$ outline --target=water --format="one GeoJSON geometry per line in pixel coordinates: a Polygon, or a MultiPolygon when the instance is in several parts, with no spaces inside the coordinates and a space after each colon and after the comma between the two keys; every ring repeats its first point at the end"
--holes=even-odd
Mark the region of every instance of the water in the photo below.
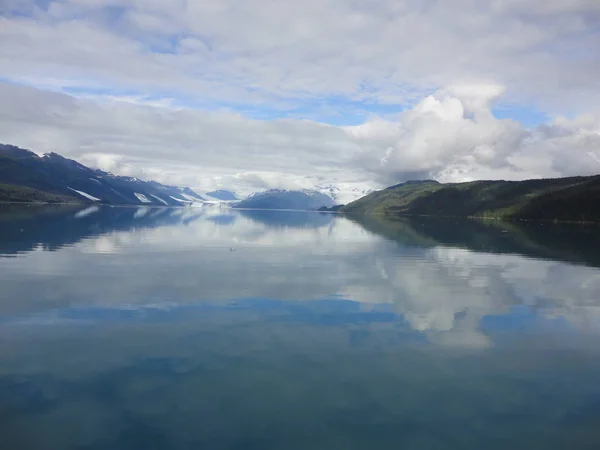
{"type": "Polygon", "coordinates": [[[60,208],[4,207],[0,213],[0,449],[600,449],[600,229],[590,226],[483,223],[471,221],[419,219],[388,221],[376,217],[349,219],[328,214],[207,209],[60,208]]]}

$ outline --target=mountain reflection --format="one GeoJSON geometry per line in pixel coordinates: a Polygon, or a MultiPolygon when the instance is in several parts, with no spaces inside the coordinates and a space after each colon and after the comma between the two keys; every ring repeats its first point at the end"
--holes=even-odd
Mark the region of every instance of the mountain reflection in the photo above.
{"type": "Polygon", "coordinates": [[[298,211],[285,211],[285,212],[274,210],[247,210],[242,209],[238,210],[241,215],[257,222],[262,223],[270,227],[312,228],[326,226],[332,222],[333,218],[331,214],[313,213],[298,211]]]}
{"type": "Polygon", "coordinates": [[[18,258],[0,260],[0,318],[35,316],[37,321],[64,319],[65,308],[84,308],[77,311],[120,311],[123,306],[146,311],[155,304],[170,311],[209,305],[247,304],[251,301],[289,302],[308,301],[354,302],[367,310],[387,311],[432,342],[451,345],[490,346],[490,329],[508,325],[497,317],[515,317],[535,327],[558,326],[557,317],[576,329],[596,329],[600,292],[598,229],[591,227],[422,219],[385,220],[377,217],[348,218],[330,214],[272,211],[241,211],[213,208],[32,208],[7,208],[0,216],[0,254],[18,258]],[[13,302],[13,298],[27,298],[27,302],[13,302]]]}
{"type": "Polygon", "coordinates": [[[351,220],[372,232],[405,245],[414,245],[427,247],[444,246],[458,247],[480,252],[503,253],[513,253],[536,258],[562,260],[596,266],[600,266],[600,228],[596,225],[533,222],[529,223],[494,220],[484,221],[471,219],[449,218],[414,217],[391,218],[372,215],[370,216],[350,216],[351,220]]]}
{"type": "MultiPolygon", "coordinates": [[[[44,250],[53,251],[88,238],[116,232],[156,228],[189,224],[200,219],[224,226],[232,226],[239,216],[270,229],[296,228],[301,229],[329,227],[335,219],[342,220],[332,214],[293,211],[259,210],[234,210],[214,208],[156,208],[148,207],[134,208],[51,206],[5,206],[0,208],[0,257],[30,251],[41,246],[44,250]]],[[[512,222],[404,217],[395,219],[378,216],[349,216],[350,220],[369,232],[396,242],[403,246],[427,248],[441,246],[458,247],[480,252],[519,254],[527,257],[562,260],[600,267],[600,231],[596,226],[567,224],[517,223],[512,222]]]]}
{"type": "Polygon", "coordinates": [[[206,208],[116,207],[104,207],[94,206],[83,208],[68,206],[34,206],[30,207],[18,206],[0,206],[0,256],[12,255],[33,250],[41,245],[44,250],[55,251],[65,246],[74,244],[84,239],[118,231],[128,231],[138,229],[148,229],[168,226],[187,225],[201,218],[215,223],[221,226],[231,226],[238,217],[243,217],[271,228],[316,228],[326,226],[332,222],[331,215],[293,211],[283,213],[279,211],[245,210],[237,211],[210,207],[206,208]]]}
{"type": "Polygon", "coordinates": [[[45,250],[50,251],[58,250],[65,246],[74,244],[84,239],[111,233],[117,231],[128,231],[136,229],[151,228],[188,223],[201,217],[203,213],[198,210],[175,208],[161,208],[101,207],[95,206],[84,208],[69,206],[2,206],[0,210],[0,257],[30,251],[40,246],[45,250]]]}

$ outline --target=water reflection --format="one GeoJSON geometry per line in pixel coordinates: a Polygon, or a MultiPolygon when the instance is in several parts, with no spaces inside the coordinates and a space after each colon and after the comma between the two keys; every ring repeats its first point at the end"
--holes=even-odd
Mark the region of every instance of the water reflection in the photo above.
{"type": "Polygon", "coordinates": [[[275,210],[246,210],[240,209],[239,214],[256,222],[261,223],[274,228],[280,227],[303,228],[315,228],[329,225],[333,219],[332,214],[310,213],[299,211],[286,211],[285,213],[275,210]]]}
{"type": "Polygon", "coordinates": [[[513,253],[541,259],[553,259],[586,264],[600,267],[600,227],[596,225],[566,224],[567,223],[511,222],[497,220],[485,221],[467,219],[419,217],[387,218],[379,216],[350,216],[350,219],[372,232],[405,245],[413,245],[425,247],[448,246],[464,248],[478,252],[503,253],[513,253]]]}
{"type": "MultiPolygon", "coordinates": [[[[327,227],[344,219],[331,214],[290,211],[286,212],[263,210],[236,210],[213,208],[198,209],[166,208],[117,208],[93,206],[85,208],[70,206],[40,207],[0,206],[0,224],[2,231],[0,238],[0,257],[33,250],[40,245],[46,250],[53,251],[91,237],[121,231],[189,224],[201,218],[224,226],[233,225],[236,219],[241,217],[268,228],[279,229],[297,228],[301,229],[327,227]]],[[[445,219],[404,217],[395,219],[378,216],[349,216],[350,220],[369,232],[408,247],[420,247],[427,248],[441,246],[459,247],[479,252],[508,253],[543,259],[552,259],[600,266],[600,229],[595,225],[524,223],[459,219],[445,219]]]]}
{"type": "Polygon", "coordinates": [[[40,247],[48,251],[55,251],[88,238],[116,232],[188,223],[202,216],[201,210],[169,208],[119,208],[94,206],[82,209],[75,206],[0,206],[0,256],[7,256],[30,251],[40,247]]]}
{"type": "Polygon", "coordinates": [[[4,260],[1,265],[0,315],[36,314],[67,307],[119,307],[124,304],[136,307],[174,302],[179,305],[236,301],[243,299],[298,300],[339,299],[356,301],[363,305],[388,305],[418,332],[431,333],[430,340],[463,345],[489,345],[489,338],[482,328],[482,318],[491,315],[507,315],[519,307],[549,321],[558,316],[567,319],[569,324],[595,329],[600,290],[600,271],[592,266],[598,257],[598,229],[589,227],[543,226],[416,219],[391,221],[373,217],[348,219],[330,214],[268,211],[239,211],[214,208],[89,208],[79,210],[60,208],[13,209],[1,216],[0,248],[3,255],[28,254],[14,261],[4,260]],[[10,301],[17,297],[27,298],[26,303],[10,301]],[[572,262],[589,264],[580,267],[572,262]]]}
{"type": "Polygon", "coordinates": [[[257,300],[228,306],[202,305],[169,308],[158,306],[109,312],[105,310],[74,310],[52,323],[11,324],[0,327],[1,341],[11,343],[0,347],[0,443],[5,448],[171,449],[176,448],[337,448],[363,449],[410,448],[491,449],[518,448],[528,449],[595,448],[599,440],[595,421],[600,412],[597,400],[600,353],[590,342],[560,342],[555,346],[535,339],[509,341],[494,352],[468,349],[431,346],[388,311],[365,311],[358,303],[337,301],[282,302],[257,300]]]}
{"type": "Polygon", "coordinates": [[[410,219],[392,221],[374,217],[346,218],[330,214],[178,208],[88,208],[10,208],[0,214],[0,255],[0,282],[0,448],[60,449],[201,448],[221,449],[386,448],[526,449],[598,448],[600,354],[598,346],[600,287],[596,228],[410,219]]]}

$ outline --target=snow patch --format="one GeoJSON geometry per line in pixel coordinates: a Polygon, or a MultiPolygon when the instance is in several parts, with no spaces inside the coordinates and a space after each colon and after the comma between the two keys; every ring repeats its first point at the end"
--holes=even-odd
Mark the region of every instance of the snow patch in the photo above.
{"type": "Polygon", "coordinates": [[[97,179],[93,178],[89,178],[90,180],[95,182],[99,184],[101,184],[101,182],[97,179]]]}
{"type": "Polygon", "coordinates": [[[189,195],[182,192],[180,192],[180,194],[183,198],[188,200],[192,202],[196,202],[200,200],[199,199],[189,195]]]}
{"type": "Polygon", "coordinates": [[[319,195],[321,194],[326,195],[332,198],[328,193],[324,193],[311,190],[303,190],[302,192],[310,197],[314,197],[319,195]]]}
{"type": "Polygon", "coordinates": [[[255,197],[259,197],[265,195],[279,193],[284,193],[291,192],[290,190],[284,189],[269,189],[265,191],[263,191],[253,192],[246,197],[246,199],[249,199],[255,197]]]}
{"type": "Polygon", "coordinates": [[[100,199],[93,196],[82,191],[77,190],[67,186],[68,188],[69,189],[86,198],[93,201],[100,201],[100,199]]]}
{"type": "Polygon", "coordinates": [[[374,191],[371,187],[363,184],[364,183],[334,183],[336,184],[322,185],[317,185],[315,186],[318,191],[333,198],[336,204],[348,204],[374,191]]]}
{"type": "Polygon", "coordinates": [[[155,195],[151,194],[150,194],[152,197],[159,201],[163,203],[163,204],[168,206],[168,203],[166,201],[159,197],[155,195]]]}
{"type": "Polygon", "coordinates": [[[187,204],[191,203],[191,202],[187,200],[183,200],[183,199],[172,196],[169,197],[177,201],[182,203],[187,204]]]}
{"type": "Polygon", "coordinates": [[[140,202],[145,203],[151,203],[151,200],[150,200],[144,195],[140,193],[134,193],[134,194],[140,202]]]}

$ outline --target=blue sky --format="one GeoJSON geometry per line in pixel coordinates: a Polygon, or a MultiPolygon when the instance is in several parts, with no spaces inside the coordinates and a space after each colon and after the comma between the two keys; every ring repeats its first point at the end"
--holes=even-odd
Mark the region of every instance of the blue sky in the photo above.
{"type": "MultiPolygon", "coordinates": [[[[118,90],[105,87],[101,88],[61,86],[57,91],[78,97],[111,98],[135,98],[142,102],[167,102],[175,107],[213,111],[220,111],[227,110],[237,112],[247,117],[259,120],[272,120],[281,118],[308,119],[328,124],[344,126],[359,125],[374,117],[394,118],[401,113],[414,106],[415,101],[402,104],[394,104],[380,103],[374,100],[363,101],[353,100],[339,96],[322,97],[318,98],[295,99],[294,103],[272,105],[268,103],[253,104],[219,101],[205,101],[182,97],[175,92],[163,91],[150,94],[134,90],[118,90]]],[[[522,105],[499,102],[490,109],[497,119],[511,119],[519,122],[526,127],[533,127],[551,121],[551,116],[532,105],[522,105]]],[[[1,80],[0,81],[10,82],[10,80],[1,80]]]]}

